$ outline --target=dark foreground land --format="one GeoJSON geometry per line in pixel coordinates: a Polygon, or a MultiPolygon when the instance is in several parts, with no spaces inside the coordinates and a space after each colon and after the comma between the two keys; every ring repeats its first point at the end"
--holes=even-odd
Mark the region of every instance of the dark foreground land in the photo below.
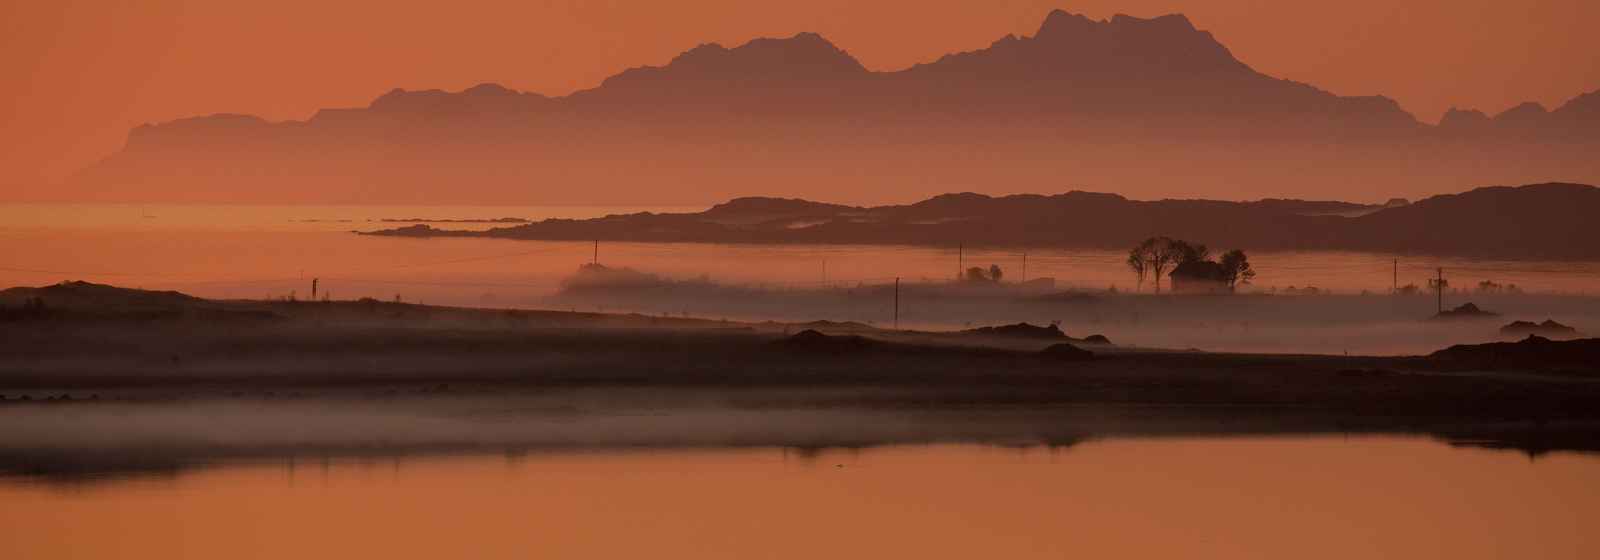
{"type": "Polygon", "coordinates": [[[1059,446],[1098,437],[1189,435],[1377,433],[1428,435],[1463,444],[1513,448],[1534,454],[1555,450],[1600,451],[1600,339],[1556,342],[1533,338],[1514,343],[1454,347],[1428,356],[1398,357],[1221,354],[1125,348],[1034,327],[943,333],[888,331],[849,323],[755,324],[629,315],[443,308],[386,302],[225,302],[83,284],[0,291],[0,472],[58,476],[174,469],[213,462],[304,455],[513,452],[553,449],[703,446],[788,446],[804,448],[957,442],[1059,446]]]}

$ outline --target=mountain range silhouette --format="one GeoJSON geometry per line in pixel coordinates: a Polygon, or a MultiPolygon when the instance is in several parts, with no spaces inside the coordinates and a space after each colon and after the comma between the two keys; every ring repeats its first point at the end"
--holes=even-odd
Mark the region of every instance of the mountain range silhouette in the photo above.
{"type": "Polygon", "coordinates": [[[1006,36],[987,47],[897,71],[874,72],[814,32],[754,41],[732,48],[711,44],[691,48],[664,65],[625,70],[594,88],[554,98],[486,83],[459,92],[392,90],[363,108],[323,109],[306,121],[269,122],[254,116],[223,114],[141,126],[133,130],[124,149],[79,174],[70,188],[83,197],[105,199],[150,198],[195,201],[447,202],[675,202],[758,193],[830,198],[867,193],[893,199],[955,191],[1015,192],[1071,184],[1135,194],[1265,196],[1341,192],[1375,200],[1459,190],[1465,186],[1563,180],[1600,183],[1600,164],[1590,155],[1600,143],[1600,91],[1582,95],[1553,110],[1527,103],[1492,117],[1475,110],[1452,109],[1437,126],[1421,123],[1388,97],[1344,96],[1256,72],[1181,14],[1144,19],[1122,15],[1099,21],[1057,10],[1030,37],[1006,36]]]}

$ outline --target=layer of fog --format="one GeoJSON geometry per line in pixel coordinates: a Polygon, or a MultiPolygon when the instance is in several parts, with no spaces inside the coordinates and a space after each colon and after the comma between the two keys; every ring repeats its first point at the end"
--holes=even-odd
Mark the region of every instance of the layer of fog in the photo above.
{"type": "MultiPolygon", "coordinates": [[[[1241,410],[1222,415],[1203,409],[1101,405],[1037,408],[1001,407],[913,408],[816,406],[816,402],[875,389],[779,390],[616,389],[603,388],[548,392],[409,396],[375,399],[339,397],[293,400],[244,399],[5,406],[0,412],[0,474],[71,478],[170,471],[222,462],[304,457],[383,456],[597,450],[768,447],[815,449],[951,443],[1059,447],[1099,438],[1122,437],[1340,433],[1350,430],[1348,421],[1313,410],[1241,410]]],[[[1376,426],[1369,433],[1393,433],[1395,428],[1376,426]]]]}
{"type": "MultiPolygon", "coordinates": [[[[1431,320],[1440,302],[1434,296],[1241,294],[1235,295],[1162,295],[954,285],[949,283],[903,284],[899,296],[898,326],[903,329],[954,330],[1010,323],[1057,324],[1071,336],[1105,335],[1118,345],[1234,352],[1394,355],[1424,354],[1456,344],[1507,340],[1498,328],[1514,320],[1540,322],[1550,318],[1591,336],[1600,333],[1600,298],[1557,294],[1449,294],[1444,301],[1445,310],[1469,302],[1497,315],[1471,320],[1431,320]]],[[[806,322],[826,320],[856,322],[880,328],[896,326],[896,292],[892,284],[875,284],[846,288],[772,290],[694,281],[651,287],[626,287],[596,290],[566,290],[542,301],[552,308],[752,321],[806,322]]]]}

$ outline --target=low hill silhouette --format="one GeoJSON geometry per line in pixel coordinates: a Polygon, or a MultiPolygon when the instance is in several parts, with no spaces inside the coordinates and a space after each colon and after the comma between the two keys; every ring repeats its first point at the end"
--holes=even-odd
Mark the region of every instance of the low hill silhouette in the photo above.
{"type": "Polygon", "coordinates": [[[1469,345],[1457,345],[1431,354],[1429,358],[1435,362],[1457,368],[1492,370],[1499,369],[1519,369],[1523,370],[1593,372],[1596,364],[1600,364],[1600,339],[1591,338],[1562,341],[1556,341],[1535,335],[1530,335],[1519,342],[1503,342],[1469,345]]]}
{"type": "Polygon", "coordinates": [[[1504,336],[1519,336],[1536,335],[1547,338],[1573,338],[1579,335],[1577,328],[1557,322],[1550,318],[1542,322],[1537,323],[1529,321],[1514,321],[1501,327],[1498,331],[1504,336]]]}
{"type": "Polygon", "coordinates": [[[943,195],[909,205],[860,207],[776,199],[738,199],[699,213],[622,215],[588,220],[555,219],[482,231],[444,230],[421,225],[369,233],[375,235],[426,237],[471,236],[543,240],[590,240],[667,242],[814,243],[877,243],[922,245],[986,244],[1123,249],[1150,235],[1161,234],[1187,239],[1204,239],[1214,246],[1270,250],[1346,250],[1519,258],[1600,259],[1600,240],[1589,234],[1591,216],[1600,215],[1600,188],[1571,184],[1544,184],[1518,187],[1491,187],[1384,207],[1335,202],[1284,201],[1234,202],[1203,200],[1138,201],[1111,194],[1076,191],[1057,195],[1017,195],[998,197],[969,193],[943,195]]]}
{"type": "Polygon", "coordinates": [[[1499,317],[1499,313],[1489,311],[1481,308],[1474,303],[1468,302],[1450,309],[1444,310],[1439,312],[1430,319],[1440,321],[1467,321],[1491,319],[1499,317]]]}
{"type": "Polygon", "coordinates": [[[981,327],[962,331],[963,333],[973,335],[1017,338],[1055,340],[1053,339],[1067,340],[1067,336],[1057,325],[1037,326],[1025,322],[1006,325],[981,327]]]}
{"type": "Polygon", "coordinates": [[[174,291],[155,291],[127,288],[81,281],[65,281],[60,283],[41,287],[16,287],[0,290],[0,305],[20,305],[31,300],[37,300],[50,308],[80,310],[139,310],[178,309],[205,304],[205,300],[174,291]]]}
{"type": "Polygon", "coordinates": [[[100,319],[123,320],[159,320],[183,318],[216,321],[259,321],[276,319],[276,315],[268,311],[256,309],[237,309],[220,302],[202,299],[174,291],[156,291],[126,288],[80,281],[64,281],[57,284],[40,287],[17,287],[0,290],[0,319],[100,319]]]}
{"type": "Polygon", "coordinates": [[[1460,184],[1513,184],[1560,178],[1600,183],[1600,92],[1584,94],[1551,111],[1531,103],[1492,117],[1473,110],[1454,110],[1437,126],[1421,123],[1388,97],[1346,96],[1257,72],[1182,15],[1093,19],[1059,10],[1050,13],[1033,36],[1006,36],[983,48],[897,71],[870,71],[843,49],[815,33],[755,40],[731,48],[711,43],[694,47],[662,65],[628,69],[587,90],[556,98],[485,83],[459,92],[392,90],[363,107],[324,109],[305,121],[269,122],[250,115],[222,114],[140,126],[130,133],[125,149],[81,173],[66,194],[84,199],[215,201],[648,203],[735,196],[760,183],[763,192],[806,197],[916,196],[970,189],[1009,193],[1017,185],[1098,184],[1138,193],[1240,193],[1244,196],[1291,195],[1361,189],[1371,199],[1439,192],[1460,184]]]}

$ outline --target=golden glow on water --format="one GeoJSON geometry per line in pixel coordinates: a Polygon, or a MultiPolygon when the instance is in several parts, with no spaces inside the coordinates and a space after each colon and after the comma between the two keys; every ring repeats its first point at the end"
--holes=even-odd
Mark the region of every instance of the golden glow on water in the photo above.
{"type": "Polygon", "coordinates": [[[150,479],[55,487],[16,480],[0,483],[0,557],[11,558],[719,558],[1594,558],[1600,551],[1591,523],[1600,516],[1600,459],[1560,454],[1533,460],[1511,452],[1455,449],[1426,440],[1298,438],[1105,441],[1052,452],[960,446],[894,448],[804,457],[778,450],[686,451],[354,462],[302,459],[295,465],[220,468],[150,479]]]}

